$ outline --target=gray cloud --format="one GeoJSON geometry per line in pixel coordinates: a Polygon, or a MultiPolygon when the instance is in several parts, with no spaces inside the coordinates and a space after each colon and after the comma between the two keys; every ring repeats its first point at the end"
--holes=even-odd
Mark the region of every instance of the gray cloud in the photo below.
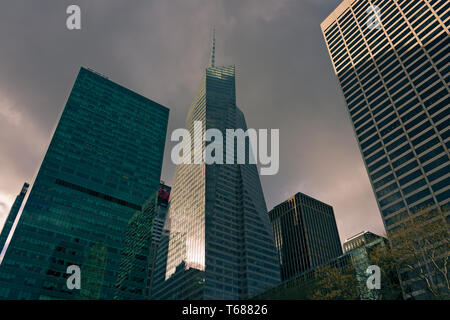
{"type": "Polygon", "coordinates": [[[0,202],[0,213],[3,214],[7,214],[6,209],[7,211],[8,205],[6,203],[2,202],[0,202]]]}
{"type": "MultiPolygon", "coordinates": [[[[235,64],[237,68],[237,103],[245,114],[249,128],[280,128],[280,171],[278,175],[261,177],[269,209],[299,191],[306,193],[334,206],[341,240],[365,229],[380,233],[384,230],[376,204],[352,130],[344,102],[332,69],[320,29],[320,22],[339,4],[339,0],[280,0],[233,0],[211,1],[204,0],[136,1],[103,0],[89,1],[40,1],[10,0],[0,4],[0,117],[0,196],[11,204],[23,183],[32,179],[38,168],[50,140],[52,132],[72,86],[80,66],[90,67],[123,85],[169,107],[171,111],[168,135],[176,128],[182,127],[189,107],[208,61],[212,25],[216,27],[217,43],[216,64],[235,64]],[[70,31],[65,28],[66,8],[71,3],[78,3],[82,10],[82,31],[70,31]]],[[[167,141],[162,178],[172,184],[174,168],[170,161],[170,148],[174,145],[167,141]]]]}

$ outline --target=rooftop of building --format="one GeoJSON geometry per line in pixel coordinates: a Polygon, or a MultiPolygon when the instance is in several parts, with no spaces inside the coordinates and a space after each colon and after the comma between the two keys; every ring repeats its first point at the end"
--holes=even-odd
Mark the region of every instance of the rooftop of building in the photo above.
{"type": "Polygon", "coordinates": [[[301,192],[298,192],[292,196],[284,201],[274,206],[270,211],[271,211],[279,207],[285,203],[292,200],[297,196],[304,197],[312,200],[315,202],[317,202],[329,207],[333,207],[332,206],[311,196],[308,195],[301,192]]]}
{"type": "Polygon", "coordinates": [[[355,239],[359,238],[363,236],[368,235],[373,236],[371,235],[381,238],[383,237],[370,231],[363,231],[361,232],[356,234],[346,239],[345,242],[351,241],[355,239]]]}
{"type": "Polygon", "coordinates": [[[107,81],[117,87],[123,90],[131,95],[133,95],[139,99],[145,101],[150,101],[155,104],[159,107],[168,111],[170,110],[169,108],[157,102],[153,99],[151,99],[126,87],[126,86],[120,84],[110,79],[106,76],[92,69],[87,67],[82,66],[81,65],[79,74],[83,72],[87,72],[91,74],[99,77],[106,80],[107,81]]]}
{"type": "Polygon", "coordinates": [[[334,11],[326,18],[324,20],[321,24],[321,27],[322,31],[326,31],[326,29],[344,13],[346,9],[350,7],[352,3],[357,0],[342,0],[342,1],[334,11]]]}

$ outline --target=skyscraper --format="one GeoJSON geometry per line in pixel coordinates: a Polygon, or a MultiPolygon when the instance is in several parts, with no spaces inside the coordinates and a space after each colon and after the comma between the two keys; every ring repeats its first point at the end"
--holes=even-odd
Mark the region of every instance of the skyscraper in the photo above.
{"type": "Polygon", "coordinates": [[[341,255],[342,255],[342,250],[335,218],[333,208],[326,204],[313,198],[301,193],[297,193],[293,197],[274,207],[269,213],[280,261],[281,277],[283,281],[293,278],[310,269],[324,264],[341,255]]]}
{"type": "Polygon", "coordinates": [[[129,221],[123,248],[122,247],[121,254],[120,270],[117,278],[115,299],[131,299],[136,300],[149,299],[149,292],[155,255],[161,238],[162,229],[167,212],[168,200],[170,187],[161,184],[159,188],[144,204],[141,210],[136,212],[129,221]]]}
{"type": "MultiPolygon", "coordinates": [[[[169,294],[167,294],[167,287],[171,288],[172,286],[171,282],[176,279],[173,276],[166,280],[166,270],[168,253],[168,249],[170,238],[170,220],[166,218],[161,234],[159,242],[155,252],[155,257],[152,270],[151,271],[152,275],[150,279],[151,281],[149,291],[149,296],[153,299],[161,300],[170,298],[174,298],[175,291],[169,289],[169,294]]],[[[186,290],[183,291],[179,290],[178,292],[182,298],[186,290]]]]}
{"type": "Polygon", "coordinates": [[[158,198],[155,217],[153,223],[152,239],[149,256],[148,274],[147,281],[147,297],[150,298],[151,296],[151,288],[154,271],[155,270],[156,256],[157,255],[159,246],[164,236],[163,234],[165,222],[167,216],[171,187],[167,186],[162,181],[158,193],[158,198]]]}
{"type": "Polygon", "coordinates": [[[0,254],[1,254],[7,239],[15,220],[24,199],[26,195],[29,185],[28,183],[24,183],[20,193],[16,198],[11,208],[3,227],[0,234],[0,254]]]}
{"type": "Polygon", "coordinates": [[[114,295],[114,286],[119,269],[120,255],[129,221],[133,215],[159,186],[169,109],[125,88],[90,70],[81,68],[21,215],[16,229],[0,268],[0,298],[17,299],[49,299],[53,298],[74,299],[82,298],[97,299],[112,299],[114,295]],[[66,283],[68,265],[78,265],[81,271],[81,290],[69,289],[66,283]]]}
{"type": "MultiPolygon", "coordinates": [[[[158,261],[157,266],[166,268],[165,272],[164,283],[154,283],[155,290],[153,297],[157,299],[243,299],[279,282],[279,268],[265,202],[256,165],[252,164],[180,164],[176,166],[175,178],[171,193],[170,204],[167,220],[170,225],[170,232],[166,262],[158,261]]],[[[214,43],[211,58],[211,65],[207,68],[199,89],[188,113],[185,127],[194,136],[194,122],[201,122],[204,131],[208,129],[217,129],[225,136],[226,129],[238,129],[247,130],[244,115],[236,105],[235,86],[235,66],[214,66],[214,43]]],[[[201,151],[205,149],[206,143],[202,142],[201,151]]],[[[161,274],[160,270],[155,270],[156,275],[161,274]]],[[[228,147],[225,142],[223,150],[228,147]]]]}
{"type": "Polygon", "coordinates": [[[449,33],[449,1],[417,0],[413,1],[401,0],[345,0],[337,8],[321,25],[335,73],[339,80],[347,105],[349,114],[386,230],[391,230],[420,208],[438,206],[446,212],[448,221],[450,192],[449,127],[450,98],[449,33]]]}

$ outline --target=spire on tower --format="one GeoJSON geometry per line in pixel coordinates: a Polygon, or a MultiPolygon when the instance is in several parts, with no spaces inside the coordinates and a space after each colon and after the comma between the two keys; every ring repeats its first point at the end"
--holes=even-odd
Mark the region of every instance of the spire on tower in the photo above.
{"type": "Polygon", "coordinates": [[[212,42],[211,57],[210,66],[213,67],[215,66],[215,28],[213,28],[213,38],[212,42]]]}

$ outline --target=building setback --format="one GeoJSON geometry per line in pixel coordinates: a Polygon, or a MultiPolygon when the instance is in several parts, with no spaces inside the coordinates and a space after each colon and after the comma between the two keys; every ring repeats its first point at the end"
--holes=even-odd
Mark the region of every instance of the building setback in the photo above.
{"type": "Polygon", "coordinates": [[[169,110],[165,107],[121,86],[90,70],[81,68],[33,185],[8,249],[0,267],[0,299],[113,299],[121,260],[121,252],[128,224],[134,213],[140,210],[143,203],[159,187],[169,110]],[[81,290],[67,288],[67,269],[68,265],[78,265],[81,271],[81,290]]]}
{"type": "Polygon", "coordinates": [[[335,218],[333,208],[326,204],[313,198],[301,193],[297,193],[296,195],[275,207],[268,213],[271,221],[276,245],[278,251],[280,263],[281,277],[283,281],[290,279],[302,273],[307,270],[326,263],[342,254],[342,250],[335,218]]]}
{"type": "MultiPolygon", "coordinates": [[[[345,0],[322,22],[321,26],[335,73],[341,86],[353,127],[386,230],[391,231],[421,208],[439,208],[445,213],[447,224],[450,219],[449,203],[450,195],[450,160],[449,156],[450,136],[450,109],[449,24],[449,1],[410,0],[345,0]],[[371,24],[374,14],[371,5],[380,8],[379,23],[371,24]]],[[[416,298],[424,298],[423,291],[419,287],[411,289],[416,298]]]]}

